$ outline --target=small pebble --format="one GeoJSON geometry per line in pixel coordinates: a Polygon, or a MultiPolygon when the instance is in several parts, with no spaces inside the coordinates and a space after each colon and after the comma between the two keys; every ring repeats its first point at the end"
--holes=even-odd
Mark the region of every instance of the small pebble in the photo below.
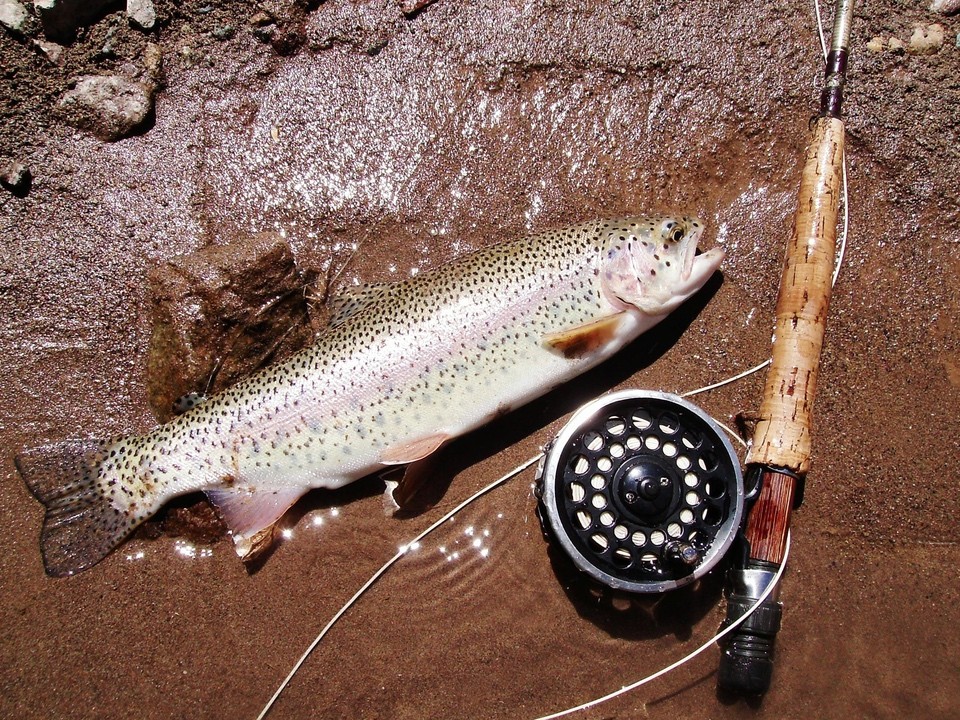
{"type": "Polygon", "coordinates": [[[236,30],[234,26],[230,25],[218,26],[213,30],[212,34],[215,39],[222,41],[229,40],[235,36],[236,30]]]}
{"type": "Polygon", "coordinates": [[[262,27],[273,23],[274,21],[272,17],[268,13],[261,11],[250,17],[249,24],[255,27],[262,27]]]}
{"type": "Polygon", "coordinates": [[[886,44],[882,37],[874,37],[868,42],[866,46],[869,51],[875,53],[880,53],[886,48],[886,44]]]}
{"type": "Polygon", "coordinates": [[[180,47],[179,53],[184,63],[188,67],[192,67],[196,65],[198,61],[196,53],[192,47],[188,45],[180,47]]]}
{"type": "Polygon", "coordinates": [[[153,109],[153,88],[121,76],[85,76],[78,79],[73,87],[66,92],[56,104],[55,109],[60,118],[68,124],[90,132],[103,140],[116,140],[131,134],[141,127],[153,109]]]}
{"type": "Polygon", "coordinates": [[[277,29],[276,25],[272,23],[264,26],[257,26],[253,28],[252,33],[256,39],[265,43],[270,42],[277,29]]]}
{"type": "Polygon", "coordinates": [[[403,13],[409,15],[418,11],[431,4],[435,0],[399,0],[399,4],[403,13]]]}
{"type": "Polygon", "coordinates": [[[144,30],[150,30],[155,26],[157,18],[156,11],[152,0],[127,0],[126,9],[126,13],[128,17],[134,25],[144,30]]]}
{"type": "Polygon", "coordinates": [[[30,169],[22,163],[13,161],[6,164],[0,172],[0,183],[5,188],[17,195],[25,195],[29,189],[32,179],[32,175],[30,169]]]}
{"type": "Polygon", "coordinates": [[[114,40],[117,30],[116,26],[111,26],[106,33],[105,40],[100,52],[100,56],[104,58],[111,58],[115,57],[115,51],[114,40]]]}
{"type": "Polygon", "coordinates": [[[29,15],[25,7],[17,0],[0,0],[0,23],[13,33],[18,34],[24,34],[29,15]]]}
{"type": "Polygon", "coordinates": [[[143,62],[147,77],[156,83],[160,82],[162,76],[163,64],[163,56],[161,48],[156,43],[147,43],[143,55],[143,62]]]}
{"type": "Polygon", "coordinates": [[[56,65],[60,65],[63,58],[64,47],[56,43],[41,39],[34,39],[33,44],[50,62],[56,65]]]}
{"type": "Polygon", "coordinates": [[[945,34],[943,26],[935,23],[925,26],[917,24],[909,41],[908,52],[920,55],[937,53],[944,44],[945,34]]]}
{"type": "Polygon", "coordinates": [[[933,0],[929,8],[930,11],[948,15],[960,11],[960,0],[933,0]]]}

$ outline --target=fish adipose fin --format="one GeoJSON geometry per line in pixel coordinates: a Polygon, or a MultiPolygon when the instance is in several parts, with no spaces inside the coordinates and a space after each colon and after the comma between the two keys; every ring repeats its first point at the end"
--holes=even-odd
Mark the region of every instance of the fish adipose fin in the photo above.
{"type": "Polygon", "coordinates": [[[624,311],[593,322],[563,331],[546,335],[543,341],[546,346],[553,351],[569,359],[580,359],[590,356],[604,347],[617,338],[625,315],[624,311]]]}
{"type": "Polygon", "coordinates": [[[69,576],[92,566],[101,560],[129,534],[147,515],[131,515],[114,506],[97,481],[106,445],[96,440],[73,440],[24,451],[15,458],[15,465],[31,493],[46,507],[46,513],[41,532],[41,550],[46,573],[58,577],[69,576]]]}
{"type": "Polygon", "coordinates": [[[306,489],[298,487],[274,491],[266,490],[252,490],[240,488],[208,489],[205,493],[218,510],[231,531],[237,554],[245,561],[254,560],[272,545],[275,524],[283,515],[304,493],[306,489]]]}

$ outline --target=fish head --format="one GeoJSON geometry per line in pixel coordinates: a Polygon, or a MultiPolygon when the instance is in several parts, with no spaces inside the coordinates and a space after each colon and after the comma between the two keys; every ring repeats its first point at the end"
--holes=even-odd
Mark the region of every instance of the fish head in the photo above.
{"type": "Polygon", "coordinates": [[[696,216],[653,218],[631,218],[613,225],[610,229],[605,250],[601,256],[600,278],[605,298],[619,310],[633,309],[650,316],[662,316],[671,312],[699,290],[716,271],[724,257],[723,249],[716,248],[700,253],[697,246],[703,233],[703,223],[696,216]]]}

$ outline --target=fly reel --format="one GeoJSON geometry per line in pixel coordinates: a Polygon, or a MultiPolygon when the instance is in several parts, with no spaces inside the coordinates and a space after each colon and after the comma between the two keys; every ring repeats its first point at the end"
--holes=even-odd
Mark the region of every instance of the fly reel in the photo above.
{"type": "Polygon", "coordinates": [[[536,490],[540,502],[539,513],[545,534],[559,544],[579,569],[610,588],[640,593],[657,593],[685,586],[709,572],[734,542],[744,510],[744,487],[739,460],[721,428],[705,412],[677,396],[661,392],[628,390],[601,397],[582,407],[548,447],[537,471],[536,490]]]}

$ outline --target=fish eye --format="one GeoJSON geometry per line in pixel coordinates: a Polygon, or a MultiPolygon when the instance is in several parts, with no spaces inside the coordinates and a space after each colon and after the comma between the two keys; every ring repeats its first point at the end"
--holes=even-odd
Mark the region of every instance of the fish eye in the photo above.
{"type": "Polygon", "coordinates": [[[675,242],[679,242],[684,236],[684,231],[681,227],[677,227],[672,234],[672,240],[675,242]]]}

